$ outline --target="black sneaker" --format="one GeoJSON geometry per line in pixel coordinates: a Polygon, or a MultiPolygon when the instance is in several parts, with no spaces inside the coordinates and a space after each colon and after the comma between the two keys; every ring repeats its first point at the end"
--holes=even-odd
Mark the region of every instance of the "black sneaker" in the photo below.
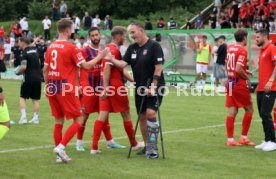
{"type": "Polygon", "coordinates": [[[143,148],[143,149],[136,153],[136,155],[145,155],[146,151],[146,147],[143,148]]]}

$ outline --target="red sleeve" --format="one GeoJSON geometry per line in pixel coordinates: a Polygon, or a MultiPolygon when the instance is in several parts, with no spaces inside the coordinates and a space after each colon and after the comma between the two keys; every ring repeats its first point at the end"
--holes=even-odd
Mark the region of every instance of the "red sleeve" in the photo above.
{"type": "Polygon", "coordinates": [[[237,60],[237,64],[241,65],[246,67],[247,65],[247,54],[246,50],[242,50],[238,55],[237,60]]]}
{"type": "Polygon", "coordinates": [[[272,45],[271,48],[271,59],[273,62],[276,61],[276,46],[272,45]]]}
{"type": "Polygon", "coordinates": [[[82,54],[81,50],[76,47],[74,47],[72,54],[72,59],[77,66],[80,66],[80,64],[85,62],[85,60],[82,54]]]}
{"type": "Polygon", "coordinates": [[[85,60],[88,61],[88,56],[86,52],[86,48],[85,47],[81,49],[82,54],[85,60]]]}

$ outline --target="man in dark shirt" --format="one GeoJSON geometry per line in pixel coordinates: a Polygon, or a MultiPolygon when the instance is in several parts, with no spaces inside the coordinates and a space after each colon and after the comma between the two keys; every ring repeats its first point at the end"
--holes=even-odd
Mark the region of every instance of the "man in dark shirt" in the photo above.
{"type": "Polygon", "coordinates": [[[21,117],[19,123],[19,124],[23,124],[27,123],[26,112],[26,99],[32,98],[34,115],[32,119],[29,123],[37,124],[39,123],[38,116],[39,106],[39,102],[41,95],[41,68],[39,58],[36,47],[29,45],[31,44],[31,40],[26,38],[20,38],[19,43],[20,48],[23,50],[21,56],[21,64],[20,68],[16,71],[16,75],[24,74],[23,75],[23,81],[21,85],[20,96],[20,101],[21,117]]]}
{"type": "Polygon", "coordinates": [[[159,123],[156,119],[156,112],[161,104],[164,91],[165,82],[163,73],[162,69],[162,65],[164,62],[164,55],[161,46],[156,42],[148,38],[142,25],[135,23],[131,25],[130,34],[131,38],[136,42],[129,46],[124,57],[122,61],[112,59],[111,62],[116,66],[123,68],[128,65],[131,65],[136,85],[135,96],[135,101],[137,113],[139,113],[140,107],[142,107],[142,110],[140,114],[140,125],[141,131],[143,138],[146,143],[146,148],[142,150],[139,154],[146,154],[147,159],[154,159],[158,158],[157,145],[157,137],[159,130],[159,123]],[[145,93],[141,93],[141,87],[146,88],[145,93]],[[147,95],[144,102],[142,105],[142,100],[144,95],[147,95]],[[152,82],[151,83],[150,88],[148,83],[152,82]]]}
{"type": "Polygon", "coordinates": [[[145,30],[152,30],[153,28],[152,29],[152,24],[149,18],[146,18],[145,26],[145,30]]]}
{"type": "Polygon", "coordinates": [[[19,46],[18,41],[19,40],[15,40],[15,44],[14,45],[11,49],[12,53],[11,55],[11,59],[14,59],[14,67],[16,67],[20,65],[20,56],[22,51],[19,46]]]}
{"type": "Polygon", "coordinates": [[[223,35],[218,38],[219,47],[217,53],[217,60],[215,64],[214,65],[214,76],[216,79],[216,87],[218,87],[220,80],[223,86],[225,81],[226,76],[225,67],[225,62],[227,54],[227,44],[225,42],[225,36],[223,35]]]}

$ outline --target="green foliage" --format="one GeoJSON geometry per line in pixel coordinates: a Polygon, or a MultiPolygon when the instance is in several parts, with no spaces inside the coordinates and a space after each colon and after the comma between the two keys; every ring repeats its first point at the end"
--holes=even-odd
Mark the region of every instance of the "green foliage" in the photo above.
{"type": "Polygon", "coordinates": [[[44,19],[44,18],[46,15],[50,17],[51,11],[50,7],[49,9],[49,4],[46,2],[39,2],[35,0],[29,4],[28,7],[29,11],[29,15],[31,19],[36,19],[40,20],[44,19]]]}

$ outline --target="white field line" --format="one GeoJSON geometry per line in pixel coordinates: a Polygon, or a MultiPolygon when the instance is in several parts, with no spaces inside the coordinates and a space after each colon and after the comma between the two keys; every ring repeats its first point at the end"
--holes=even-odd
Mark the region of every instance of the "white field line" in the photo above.
{"type": "MultiPolygon", "coordinates": [[[[225,124],[220,124],[218,125],[214,125],[206,126],[195,128],[180,129],[169,131],[164,131],[163,134],[171,134],[183,132],[195,131],[204,129],[215,128],[225,127],[225,124]]],[[[23,151],[31,151],[35,150],[44,149],[54,148],[54,145],[46,145],[44,146],[37,146],[26,148],[9,149],[7,150],[0,150],[0,154],[5,153],[9,153],[23,151]]],[[[127,139],[126,135],[121,137],[118,137],[114,138],[114,140],[127,139]]],[[[74,143],[69,143],[68,146],[72,146],[76,144],[74,143]]],[[[242,123],[240,122],[236,123],[235,124],[235,125],[239,125],[242,123]]],[[[105,142],[105,139],[103,139],[99,141],[101,142],[105,142]]],[[[91,141],[87,141],[83,143],[91,143],[91,141]]],[[[141,135],[136,135],[136,137],[141,137],[141,135]]],[[[260,120],[256,120],[258,121],[253,121],[256,122],[260,122],[260,120]]]]}

